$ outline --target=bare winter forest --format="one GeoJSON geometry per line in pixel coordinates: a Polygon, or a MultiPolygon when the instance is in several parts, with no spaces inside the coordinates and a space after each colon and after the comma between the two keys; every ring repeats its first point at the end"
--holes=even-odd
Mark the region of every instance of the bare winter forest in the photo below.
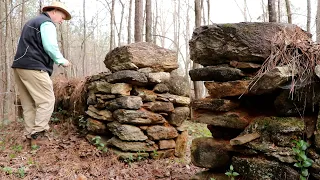
{"type": "MultiPolygon", "coordinates": [[[[296,24],[306,31],[312,34],[315,41],[320,42],[320,0],[222,0],[218,1],[208,0],[60,0],[68,6],[73,17],[71,20],[57,25],[59,47],[65,58],[72,62],[72,66],[65,68],[56,66],[52,78],[61,77],[69,79],[80,79],[106,71],[103,61],[107,53],[117,47],[135,42],[151,42],[159,46],[173,50],[177,53],[179,65],[178,73],[189,79],[191,86],[191,98],[196,99],[206,96],[206,90],[201,82],[191,83],[189,76],[189,70],[199,68],[200,65],[192,62],[189,55],[189,41],[195,28],[204,25],[209,25],[213,23],[219,23],[233,19],[238,19],[232,22],[278,22],[296,24]],[[226,14],[216,14],[217,9],[226,14]]],[[[23,152],[18,143],[14,143],[9,139],[19,139],[13,134],[21,129],[21,121],[18,117],[17,93],[11,68],[20,34],[24,23],[41,12],[42,7],[51,3],[51,0],[0,0],[0,123],[1,131],[0,141],[1,151],[0,164],[1,168],[12,166],[3,162],[9,160],[19,169],[18,153],[23,152]],[[13,153],[15,157],[10,157],[13,153]]],[[[109,168],[109,174],[119,175],[125,179],[134,179],[140,176],[144,176],[148,179],[152,179],[148,171],[144,172],[143,168],[151,168],[151,173],[166,172],[163,168],[167,166],[177,174],[171,175],[172,180],[175,176],[187,179],[201,168],[188,165],[189,159],[182,163],[172,162],[151,163],[130,165],[129,170],[125,171],[109,168]],[[136,175],[126,177],[130,172],[136,175]]],[[[99,177],[97,169],[106,164],[100,164],[96,159],[96,152],[90,148],[88,144],[83,144],[69,134],[66,137],[68,142],[63,142],[53,145],[54,149],[62,149],[71,151],[70,147],[77,148],[80,153],[84,153],[85,159],[89,157],[91,161],[95,161],[96,168],[89,167],[82,167],[99,177]]],[[[69,172],[59,169],[66,164],[57,164],[51,169],[46,169],[49,173],[47,179],[53,179],[51,174],[57,174],[61,177],[74,178],[77,172],[69,172]]],[[[26,155],[20,155],[32,164],[37,161],[47,163],[41,156],[46,156],[45,152],[39,152],[38,156],[26,155]]],[[[108,166],[114,165],[121,166],[124,170],[128,166],[111,159],[108,166]]],[[[191,136],[198,136],[202,130],[198,127],[191,130],[191,136]]],[[[15,176],[4,172],[0,177],[10,179],[15,176]]],[[[64,130],[57,133],[59,137],[63,137],[68,133],[64,130]]],[[[51,151],[50,158],[63,158],[64,154],[55,157],[51,151]]],[[[58,130],[62,126],[70,126],[63,124],[52,126],[58,130]]],[[[82,159],[76,159],[76,163],[81,167],[82,159]]],[[[30,179],[38,175],[29,173],[30,179]]],[[[76,164],[68,164],[67,168],[70,168],[76,164]]]]}

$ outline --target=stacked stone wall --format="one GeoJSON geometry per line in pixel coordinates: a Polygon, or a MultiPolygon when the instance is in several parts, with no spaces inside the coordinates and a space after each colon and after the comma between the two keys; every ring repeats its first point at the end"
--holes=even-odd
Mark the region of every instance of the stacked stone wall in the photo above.
{"type": "MultiPolygon", "coordinates": [[[[292,67],[284,66],[278,66],[262,75],[258,81],[253,81],[270,54],[273,36],[281,32],[301,34],[307,36],[300,28],[294,25],[274,23],[237,23],[235,24],[215,24],[208,26],[203,26],[195,29],[190,43],[190,54],[193,61],[202,64],[203,68],[191,70],[189,74],[193,81],[203,81],[208,91],[209,96],[205,98],[191,101],[191,106],[193,110],[192,120],[198,122],[207,124],[208,128],[212,132],[212,137],[200,138],[192,140],[191,152],[192,164],[208,169],[197,174],[191,179],[226,179],[225,173],[232,164],[235,172],[240,173],[242,179],[299,179],[301,171],[293,165],[298,161],[292,148],[296,146],[294,141],[305,140],[311,145],[308,149],[307,156],[315,162],[309,168],[310,178],[320,179],[319,148],[319,125],[317,125],[319,96],[315,95],[320,93],[318,77],[314,77],[315,83],[295,86],[294,97],[292,91],[292,79],[295,75],[292,67]]],[[[279,61],[283,61],[280,56],[279,61]]]]}
{"type": "Polygon", "coordinates": [[[178,68],[176,52],[171,51],[157,46],[152,43],[134,43],[129,45],[116,48],[107,54],[105,60],[106,67],[111,70],[90,77],[87,83],[87,89],[88,95],[87,99],[86,122],[86,128],[88,132],[87,138],[90,142],[97,136],[102,137],[106,145],[119,155],[123,159],[130,158],[134,159],[148,157],[156,159],[175,156],[180,157],[184,156],[186,149],[188,133],[181,126],[184,121],[189,118],[190,111],[189,106],[190,102],[189,93],[189,87],[184,78],[176,75],[172,71],[178,68]]]}

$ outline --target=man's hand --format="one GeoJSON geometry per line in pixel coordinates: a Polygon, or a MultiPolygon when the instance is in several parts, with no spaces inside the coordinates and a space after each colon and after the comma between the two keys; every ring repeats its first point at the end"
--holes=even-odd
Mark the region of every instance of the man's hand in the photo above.
{"type": "Polygon", "coordinates": [[[67,59],[66,62],[63,64],[62,65],[63,67],[67,67],[73,64],[69,61],[67,59]]]}

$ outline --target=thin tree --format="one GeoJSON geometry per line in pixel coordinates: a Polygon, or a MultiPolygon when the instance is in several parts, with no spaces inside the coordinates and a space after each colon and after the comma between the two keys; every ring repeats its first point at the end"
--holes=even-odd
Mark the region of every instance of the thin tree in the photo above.
{"type": "Polygon", "coordinates": [[[131,22],[132,16],[132,6],[133,0],[130,0],[129,3],[129,11],[128,22],[127,34],[128,33],[127,37],[128,35],[127,39],[128,37],[127,42],[129,44],[131,44],[131,35],[132,37],[131,32],[131,26],[132,20],[131,22]]]}
{"type": "Polygon", "coordinates": [[[134,34],[135,42],[141,42],[142,40],[142,36],[143,20],[143,1],[141,0],[135,0],[135,23],[134,34]]]}
{"type": "MultiPolygon", "coordinates": [[[[201,23],[201,0],[195,0],[195,27],[200,27],[201,23]]],[[[202,83],[199,81],[195,81],[193,82],[194,86],[194,91],[195,99],[199,99],[201,98],[201,94],[202,90],[201,92],[202,83]]],[[[193,69],[196,69],[201,67],[201,65],[194,62],[193,63],[193,69]]]]}
{"type": "Polygon", "coordinates": [[[114,42],[115,38],[114,26],[115,16],[114,12],[115,10],[115,0],[112,0],[111,4],[110,19],[111,17],[110,24],[110,46],[109,50],[112,51],[110,50],[114,49],[115,45],[115,40],[114,42]]]}
{"type": "Polygon", "coordinates": [[[291,11],[290,2],[289,0],[285,0],[286,6],[287,15],[288,19],[288,23],[292,24],[292,15],[291,11]]]}
{"type": "Polygon", "coordinates": [[[208,26],[210,23],[210,8],[211,10],[210,4],[210,0],[207,0],[207,12],[208,26]]]}
{"type": "Polygon", "coordinates": [[[153,36],[153,43],[156,44],[157,42],[157,38],[156,34],[157,34],[158,18],[158,1],[156,1],[154,2],[155,6],[155,15],[153,12],[153,24],[154,22],[153,26],[153,30],[152,30],[154,35],[153,36]]]}
{"type": "Polygon", "coordinates": [[[275,4],[275,0],[268,0],[268,8],[269,18],[269,22],[276,22],[277,18],[276,20],[276,11],[275,4]]]}
{"type": "Polygon", "coordinates": [[[152,42],[152,19],[151,4],[151,0],[146,0],[146,34],[145,39],[146,37],[146,42],[152,42]]]}
{"type": "Polygon", "coordinates": [[[281,0],[278,0],[277,7],[278,10],[277,13],[278,22],[281,22],[281,0]]]}
{"type": "Polygon", "coordinates": [[[86,74],[86,33],[87,35],[86,30],[86,7],[85,9],[86,5],[86,0],[83,0],[83,41],[82,48],[81,48],[83,53],[82,62],[83,68],[82,66],[83,70],[83,76],[87,75],[86,74]]]}
{"type": "Polygon", "coordinates": [[[119,1],[121,5],[121,15],[119,27],[118,36],[118,46],[122,45],[121,44],[121,41],[122,27],[124,15],[125,5],[122,1],[123,0],[119,0],[119,1]]]}
{"type": "Polygon", "coordinates": [[[21,29],[22,29],[24,25],[25,17],[25,0],[22,0],[21,9],[21,19],[20,23],[21,21],[20,28],[21,29]]]}
{"type": "Polygon", "coordinates": [[[247,19],[247,2],[248,1],[244,0],[244,11],[243,9],[244,20],[245,22],[249,21],[247,19]]]}
{"type": "Polygon", "coordinates": [[[310,0],[307,0],[307,32],[311,33],[309,32],[312,32],[310,30],[311,16],[311,5],[310,0]]]}
{"type": "Polygon", "coordinates": [[[316,40],[319,44],[320,42],[320,0],[318,0],[317,3],[317,7],[316,22],[316,40]]]}

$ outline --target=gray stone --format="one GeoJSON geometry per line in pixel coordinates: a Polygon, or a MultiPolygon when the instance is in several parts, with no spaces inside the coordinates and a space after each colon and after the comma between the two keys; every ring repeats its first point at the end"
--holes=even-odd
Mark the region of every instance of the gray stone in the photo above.
{"type": "Polygon", "coordinates": [[[238,107],[239,107],[240,103],[240,101],[235,100],[219,99],[206,98],[202,99],[197,99],[192,101],[191,105],[193,109],[202,109],[214,111],[219,112],[224,112],[229,111],[238,107]]]}
{"type": "Polygon", "coordinates": [[[118,122],[110,122],[112,123],[108,123],[107,125],[110,131],[115,135],[122,140],[127,141],[143,141],[148,139],[148,137],[144,135],[144,134],[141,129],[135,126],[123,124],[121,124],[118,122]]]}
{"type": "Polygon", "coordinates": [[[140,68],[144,68],[149,67],[158,72],[163,71],[169,72],[173,70],[178,68],[178,60],[176,52],[158,46],[153,43],[143,42],[134,43],[116,48],[108,53],[105,58],[104,62],[107,68],[109,68],[113,72],[124,70],[136,70],[140,68]]]}
{"type": "Polygon", "coordinates": [[[155,125],[156,126],[152,126],[148,127],[147,132],[147,134],[151,140],[155,140],[172,139],[178,137],[178,133],[177,130],[173,127],[171,127],[155,125]]]}
{"type": "Polygon", "coordinates": [[[157,93],[161,93],[159,94],[164,93],[168,93],[169,92],[169,88],[167,87],[168,86],[162,83],[159,83],[161,84],[157,84],[154,88],[153,91],[157,93]]]}
{"type": "Polygon", "coordinates": [[[123,151],[127,151],[144,152],[156,151],[158,148],[158,147],[155,143],[151,141],[147,142],[133,142],[123,141],[115,137],[114,137],[109,140],[108,140],[107,144],[110,145],[114,146],[122,150],[123,151]]]}
{"type": "Polygon", "coordinates": [[[125,96],[109,101],[108,100],[105,104],[106,109],[113,111],[119,109],[127,109],[136,110],[140,109],[143,104],[142,99],[141,97],[135,96],[125,96]]]}
{"type": "Polygon", "coordinates": [[[170,113],[174,111],[174,108],[173,103],[169,102],[155,101],[156,102],[152,102],[144,103],[142,106],[142,107],[153,112],[161,113],[162,112],[166,113],[170,113]]]}
{"type": "Polygon", "coordinates": [[[169,80],[170,81],[165,82],[165,83],[169,89],[169,92],[172,94],[180,96],[184,96],[189,97],[190,91],[190,86],[188,82],[187,78],[185,78],[181,76],[171,76],[169,80]]]}
{"type": "Polygon", "coordinates": [[[166,149],[170,149],[175,148],[176,144],[174,140],[172,139],[170,140],[160,140],[159,143],[159,149],[163,149],[161,150],[166,149]]]}
{"type": "Polygon", "coordinates": [[[139,111],[132,110],[129,110],[119,109],[113,112],[113,117],[118,121],[121,123],[131,124],[138,125],[147,125],[158,124],[162,124],[166,122],[165,118],[164,118],[160,115],[152,112],[146,111],[137,110],[139,111]]]}
{"type": "Polygon", "coordinates": [[[299,179],[299,173],[294,169],[283,163],[276,162],[261,158],[254,158],[238,157],[234,156],[232,159],[232,163],[234,167],[234,170],[240,174],[248,179],[253,180],[281,180],[288,179],[292,180],[299,179]]]}
{"type": "Polygon", "coordinates": [[[151,83],[160,84],[158,83],[163,83],[169,80],[171,75],[169,74],[171,73],[165,72],[155,72],[153,73],[149,72],[151,73],[146,73],[146,75],[148,79],[149,82],[151,83]]]}
{"type": "Polygon", "coordinates": [[[231,111],[223,113],[219,113],[219,114],[206,110],[194,110],[193,113],[192,121],[206,124],[216,126],[228,128],[239,129],[244,129],[250,123],[250,119],[245,118],[249,115],[244,112],[233,112],[231,111]]]}
{"type": "Polygon", "coordinates": [[[167,93],[168,94],[157,94],[157,100],[168,101],[172,102],[175,106],[187,106],[189,105],[191,101],[189,97],[179,96],[167,93]]]}
{"type": "Polygon", "coordinates": [[[229,67],[223,67],[209,66],[207,67],[190,70],[189,73],[190,76],[192,81],[209,81],[222,82],[233,81],[242,79],[245,75],[243,74],[241,70],[229,67]]]}
{"type": "Polygon", "coordinates": [[[182,123],[188,119],[190,115],[190,108],[188,107],[179,107],[175,108],[173,112],[170,115],[168,119],[168,121],[171,125],[178,126],[182,125],[182,123]]]}
{"type": "Polygon", "coordinates": [[[124,71],[119,71],[107,76],[106,78],[105,78],[107,82],[112,83],[126,83],[134,85],[143,86],[147,85],[148,84],[148,80],[145,74],[141,73],[137,71],[129,70],[122,70],[124,71]]]}
{"type": "MultiPolygon", "coordinates": [[[[295,25],[290,24],[250,22],[246,22],[244,23],[216,24],[198,27],[194,31],[192,37],[189,43],[190,49],[190,58],[195,62],[207,66],[221,64],[227,64],[233,60],[244,62],[250,62],[263,63],[266,58],[270,55],[271,45],[271,39],[279,32],[284,30],[288,33],[296,33],[298,28],[302,32],[301,28],[295,25]]],[[[305,33],[306,37],[309,34],[305,33]]]]}
{"type": "Polygon", "coordinates": [[[94,107],[95,106],[90,105],[88,108],[88,111],[87,109],[86,114],[95,119],[108,121],[112,121],[114,120],[112,116],[112,112],[107,110],[99,110],[94,107]]]}
{"type": "Polygon", "coordinates": [[[215,170],[226,168],[231,158],[228,151],[228,144],[225,144],[225,142],[219,142],[212,138],[208,137],[203,137],[201,138],[197,138],[192,141],[191,150],[191,160],[193,164],[199,167],[207,168],[215,170]]]}

